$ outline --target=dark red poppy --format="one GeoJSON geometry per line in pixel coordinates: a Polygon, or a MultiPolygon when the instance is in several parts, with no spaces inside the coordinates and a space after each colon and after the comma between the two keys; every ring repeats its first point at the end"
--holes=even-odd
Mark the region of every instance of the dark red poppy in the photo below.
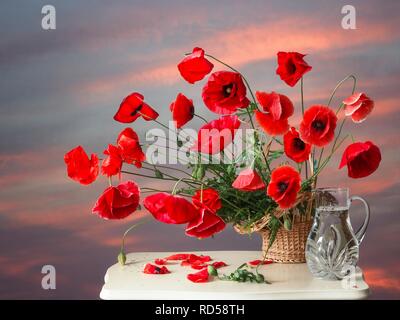
{"type": "Polygon", "coordinates": [[[247,168],[239,173],[239,174],[235,180],[232,184],[232,187],[239,190],[244,191],[254,191],[266,188],[265,184],[259,174],[254,170],[250,168],[247,168]]]}
{"type": "Polygon", "coordinates": [[[205,104],[211,111],[220,114],[232,114],[239,108],[247,108],[250,102],[246,96],[246,87],[243,82],[241,75],[239,73],[227,71],[218,71],[220,72],[215,72],[210,76],[208,81],[204,87],[202,93],[202,97],[205,104]]]}
{"type": "Polygon", "coordinates": [[[200,283],[207,282],[209,278],[209,275],[208,270],[209,269],[205,268],[204,269],[198,272],[193,274],[189,274],[187,275],[187,279],[191,281],[196,283],[200,283]]]}
{"type": "Polygon", "coordinates": [[[343,101],[343,103],[345,106],[345,115],[350,116],[355,123],[362,123],[371,112],[374,107],[374,101],[367,96],[363,93],[355,93],[343,101]]]}
{"type": "Polygon", "coordinates": [[[108,156],[103,160],[101,168],[102,174],[107,176],[109,177],[111,176],[120,174],[122,167],[122,161],[121,150],[117,147],[113,145],[109,144],[108,148],[104,151],[104,154],[108,156]]]}
{"type": "Polygon", "coordinates": [[[171,272],[167,269],[168,268],[164,266],[160,267],[149,263],[145,265],[143,272],[146,274],[167,274],[171,272]]]}
{"type": "Polygon", "coordinates": [[[194,150],[202,153],[211,154],[215,154],[221,152],[227,146],[232,142],[237,129],[240,127],[240,122],[237,115],[233,116],[224,116],[218,119],[212,121],[208,123],[201,127],[198,133],[198,138],[193,148],[194,150]]]}
{"type": "Polygon", "coordinates": [[[315,105],[307,109],[304,114],[303,119],[300,125],[300,131],[301,139],[307,143],[322,147],[328,144],[333,140],[336,126],[337,122],[337,118],[333,110],[328,107],[320,105],[315,105]]]}
{"type": "Polygon", "coordinates": [[[139,93],[135,92],[126,97],[122,102],[117,112],[114,116],[114,120],[124,123],[130,123],[134,121],[141,116],[144,120],[148,121],[157,119],[159,115],[154,109],[144,102],[144,96],[139,93]]]}
{"type": "Polygon", "coordinates": [[[146,160],[146,157],[141,148],[138,135],[134,130],[130,128],[126,128],[120,133],[117,139],[117,144],[120,149],[120,153],[123,160],[124,161],[129,164],[134,164],[138,168],[142,168],[142,162],[146,160]]]}
{"type": "Polygon", "coordinates": [[[264,265],[272,264],[274,262],[271,260],[254,260],[247,263],[251,266],[257,266],[261,264],[264,265]]]}
{"type": "Polygon", "coordinates": [[[200,190],[196,191],[196,192],[192,198],[192,202],[197,208],[206,207],[210,210],[214,212],[217,212],[222,206],[222,202],[219,196],[219,192],[212,188],[208,188],[206,189],[200,190]]]}
{"type": "Polygon", "coordinates": [[[167,260],[165,259],[155,259],[154,263],[158,265],[165,265],[167,264],[167,260]]]}
{"type": "Polygon", "coordinates": [[[180,196],[168,194],[168,193],[161,192],[146,197],[143,202],[144,207],[154,216],[154,218],[162,222],[170,224],[183,224],[196,219],[197,220],[200,214],[193,204],[188,201],[184,198],[180,196]]]}
{"type": "Polygon", "coordinates": [[[171,103],[170,108],[171,113],[172,111],[172,116],[175,123],[176,128],[180,128],[186,124],[188,122],[194,117],[194,110],[193,101],[185,96],[181,93],[180,92],[177,96],[175,101],[171,103]]]}
{"type": "Polygon", "coordinates": [[[271,174],[271,180],[268,186],[267,190],[267,194],[278,204],[280,208],[285,209],[289,209],[294,205],[296,201],[297,195],[301,187],[301,180],[299,172],[290,166],[282,166],[273,170],[271,174]]]}
{"type": "Polygon", "coordinates": [[[295,162],[300,163],[308,160],[311,150],[311,145],[305,142],[301,139],[298,131],[293,127],[283,136],[284,144],[284,151],[287,156],[295,162]]]}
{"type": "Polygon", "coordinates": [[[95,181],[98,175],[99,171],[99,162],[98,158],[96,154],[92,154],[90,159],[81,145],[67,152],[64,156],[64,161],[67,167],[67,175],[72,179],[82,184],[87,185],[95,181]]]}
{"type": "Polygon", "coordinates": [[[122,219],[128,216],[133,213],[137,209],[139,202],[140,194],[140,190],[136,183],[132,181],[127,181],[120,184],[116,187],[112,186],[108,187],[98,199],[92,210],[92,213],[96,214],[105,219],[122,219]]]}
{"type": "Polygon", "coordinates": [[[294,52],[278,52],[277,56],[278,66],[276,72],[285,83],[292,87],[296,85],[296,84],[304,74],[310,71],[313,68],[307,64],[303,59],[305,55],[300,53],[294,52]]]}
{"type": "Polygon", "coordinates": [[[205,207],[199,209],[200,216],[196,219],[189,222],[186,228],[186,235],[194,237],[201,239],[209,237],[221,231],[225,228],[225,222],[217,215],[212,211],[205,207]]]}
{"type": "Polygon", "coordinates": [[[346,148],[343,154],[339,168],[340,169],[347,165],[348,172],[348,176],[352,178],[362,178],[370,175],[377,170],[381,161],[381,153],[379,148],[370,141],[360,142],[353,143],[346,148]]]}
{"type": "Polygon", "coordinates": [[[269,93],[257,91],[256,94],[257,99],[261,106],[264,112],[258,111],[255,112],[256,118],[261,127],[270,135],[278,135],[283,134],[288,131],[289,127],[288,118],[293,115],[294,109],[293,104],[287,96],[273,92],[269,93]]]}
{"type": "Polygon", "coordinates": [[[192,84],[197,81],[201,80],[209,73],[210,73],[213,68],[213,64],[208,60],[204,56],[205,51],[201,48],[196,47],[193,50],[192,54],[186,56],[178,65],[178,69],[183,78],[187,81],[192,84]]]}

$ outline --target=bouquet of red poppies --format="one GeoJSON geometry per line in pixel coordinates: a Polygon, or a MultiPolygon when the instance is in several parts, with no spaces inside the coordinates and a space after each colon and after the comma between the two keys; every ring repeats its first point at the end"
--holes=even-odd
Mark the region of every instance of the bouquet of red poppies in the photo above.
{"type": "MultiPolygon", "coordinates": [[[[177,71],[190,85],[201,81],[211,73],[202,88],[201,96],[205,106],[216,115],[216,119],[208,120],[195,112],[203,106],[194,106],[192,99],[179,92],[170,106],[172,126],[160,121],[158,112],[147,101],[142,94],[135,92],[124,98],[116,112],[114,120],[124,124],[140,121],[153,122],[168,132],[174,131],[177,136],[167,145],[164,140],[163,147],[167,149],[179,149],[178,156],[187,156],[182,169],[159,160],[164,158],[155,155],[161,150],[153,144],[145,153],[138,135],[131,126],[122,128],[114,144],[108,144],[100,166],[97,154],[92,154],[90,158],[80,145],[64,155],[68,176],[79,183],[87,185],[95,181],[100,172],[107,177],[109,185],[98,199],[93,208],[93,213],[105,219],[123,219],[134,213],[139,207],[140,202],[156,220],[169,224],[184,224],[186,234],[191,237],[207,238],[223,230],[227,223],[249,227],[264,217],[269,217],[269,223],[265,227],[271,230],[283,226],[289,230],[293,214],[306,214],[307,209],[301,196],[316,187],[318,176],[331,160],[332,156],[350,136],[342,133],[343,125],[348,118],[356,124],[364,121],[374,108],[374,102],[364,92],[356,92],[356,78],[352,74],[339,82],[325,105],[305,106],[303,96],[303,76],[313,69],[304,59],[305,55],[295,52],[278,52],[276,73],[288,86],[293,87],[300,81],[301,105],[295,107],[290,98],[277,92],[259,91],[253,92],[244,75],[226,63],[206,53],[200,48],[194,48],[192,53],[188,53],[177,66],[177,71]],[[140,188],[129,176],[138,176],[171,181],[171,190],[159,190],[155,188],[140,188]],[[352,93],[337,107],[330,106],[337,90],[347,80],[354,82],[352,93]],[[190,122],[196,116],[206,123],[194,135],[187,134],[190,122]],[[291,126],[291,118],[295,112],[301,112],[302,119],[298,128],[291,126]],[[214,63],[218,63],[223,69],[213,72],[214,63]]],[[[344,150],[339,169],[346,167],[350,178],[361,178],[371,175],[378,167],[382,158],[379,149],[372,141],[358,142],[352,141],[344,150]]]]}

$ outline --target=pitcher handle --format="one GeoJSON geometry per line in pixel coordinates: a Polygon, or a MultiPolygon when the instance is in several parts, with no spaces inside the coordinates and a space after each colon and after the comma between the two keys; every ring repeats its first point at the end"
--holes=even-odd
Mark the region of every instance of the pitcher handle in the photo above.
{"type": "Polygon", "coordinates": [[[360,244],[364,238],[370,219],[370,210],[369,205],[366,200],[361,197],[357,196],[354,196],[350,197],[350,202],[351,204],[353,200],[358,200],[362,202],[364,204],[365,208],[366,216],[363,224],[356,233],[355,235],[359,243],[360,244]]]}

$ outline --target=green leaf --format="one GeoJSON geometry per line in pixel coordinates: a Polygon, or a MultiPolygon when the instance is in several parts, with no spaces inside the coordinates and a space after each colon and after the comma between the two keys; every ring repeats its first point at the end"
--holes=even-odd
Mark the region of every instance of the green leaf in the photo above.
{"type": "Polygon", "coordinates": [[[163,177],[163,174],[160,170],[156,169],[155,172],[155,176],[160,179],[163,179],[164,175],[163,177]]]}

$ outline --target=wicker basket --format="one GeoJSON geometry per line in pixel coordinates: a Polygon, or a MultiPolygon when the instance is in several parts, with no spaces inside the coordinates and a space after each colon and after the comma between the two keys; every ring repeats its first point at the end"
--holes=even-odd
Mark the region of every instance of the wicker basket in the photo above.
{"type": "MultiPolygon", "coordinates": [[[[291,209],[294,216],[292,223],[292,229],[289,231],[282,227],[277,232],[275,240],[267,252],[270,236],[270,232],[267,226],[271,218],[267,215],[260,219],[249,228],[245,228],[239,224],[234,225],[234,229],[241,234],[248,234],[253,232],[257,232],[261,234],[263,243],[262,245],[263,255],[269,260],[280,263],[302,263],[306,262],[305,257],[305,249],[307,238],[313,222],[312,211],[312,204],[309,208],[306,215],[299,215],[296,205],[302,203],[310,201],[311,197],[310,193],[303,193],[298,195],[297,203],[294,208],[291,209]]],[[[285,212],[282,210],[277,210],[273,213],[277,218],[281,217],[285,212]]]]}
{"type": "MultiPolygon", "coordinates": [[[[308,221],[302,222],[297,222],[293,224],[292,230],[288,231],[284,228],[280,228],[277,233],[276,238],[272,245],[267,252],[266,259],[281,263],[305,263],[305,249],[307,238],[311,228],[312,220],[308,221]]],[[[268,229],[259,231],[262,236],[262,241],[263,257],[268,247],[270,233],[268,229]]]]}

